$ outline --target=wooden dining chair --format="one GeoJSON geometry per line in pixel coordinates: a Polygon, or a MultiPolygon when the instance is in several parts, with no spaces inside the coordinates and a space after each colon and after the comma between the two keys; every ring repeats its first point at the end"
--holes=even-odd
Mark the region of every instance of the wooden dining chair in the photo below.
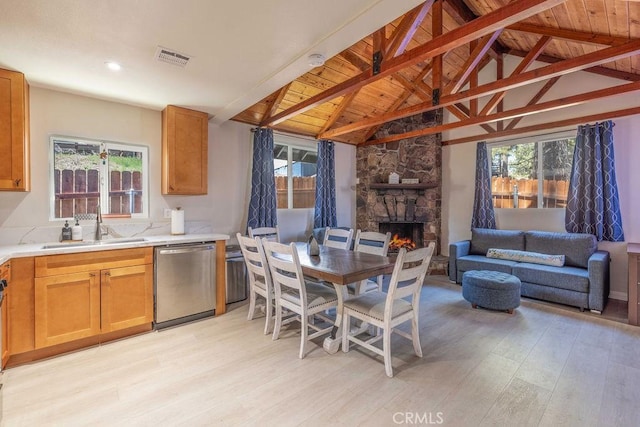
{"type": "Polygon", "coordinates": [[[251,320],[255,317],[256,303],[258,295],[264,298],[265,302],[265,320],[264,335],[270,334],[273,320],[274,300],[273,286],[270,271],[267,262],[261,239],[243,236],[237,233],[237,239],[244,257],[245,262],[249,279],[249,308],[247,320],[251,320]]]}
{"type": "Polygon", "coordinates": [[[287,245],[262,239],[274,286],[276,313],[276,317],[272,340],[278,340],[282,324],[291,322],[291,318],[283,322],[283,310],[285,309],[296,314],[295,319],[301,322],[301,340],[299,358],[305,358],[307,342],[332,331],[333,324],[332,320],[326,317],[323,312],[338,305],[338,299],[335,289],[317,283],[305,281],[303,275],[295,242],[287,245]],[[330,324],[324,327],[319,326],[312,320],[315,316],[330,324]],[[309,328],[314,331],[309,335],[309,328]]]}
{"type": "Polygon", "coordinates": [[[256,228],[248,227],[248,233],[249,237],[253,238],[257,237],[266,238],[272,241],[280,242],[280,237],[278,224],[274,227],[262,227],[256,228]]]}
{"type": "MultiPolygon", "coordinates": [[[[368,231],[362,231],[358,228],[354,242],[354,251],[384,256],[387,256],[391,234],[391,232],[383,233],[368,231]]],[[[375,290],[382,291],[383,276],[379,275],[374,280],[370,279],[366,279],[359,282],[347,285],[350,294],[358,295],[364,292],[375,290]]]]}
{"type": "Polygon", "coordinates": [[[391,359],[391,333],[395,331],[399,335],[412,340],[415,353],[418,357],[422,357],[422,351],[419,338],[419,306],[421,289],[436,245],[432,242],[428,247],[407,252],[403,247],[399,253],[394,268],[387,293],[378,291],[368,292],[347,300],[343,304],[343,331],[342,346],[344,352],[348,352],[350,341],[384,357],[386,375],[392,378],[393,374],[391,359]],[[350,320],[353,317],[383,330],[382,335],[376,335],[367,339],[361,339],[349,330],[350,320]],[[397,326],[411,319],[411,335],[397,329],[397,326]],[[382,339],[382,350],[372,344],[382,339]]]}
{"type": "Polygon", "coordinates": [[[351,244],[353,236],[353,229],[348,229],[348,230],[337,228],[326,227],[324,235],[324,239],[322,244],[325,246],[347,250],[351,249],[351,244]]]}

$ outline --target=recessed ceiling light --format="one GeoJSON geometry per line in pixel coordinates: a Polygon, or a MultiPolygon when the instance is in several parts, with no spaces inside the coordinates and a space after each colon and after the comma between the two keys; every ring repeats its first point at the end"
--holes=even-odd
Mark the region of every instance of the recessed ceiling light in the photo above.
{"type": "Polygon", "coordinates": [[[118,71],[122,69],[121,65],[115,62],[111,61],[110,61],[105,62],[105,63],[107,67],[108,68],[113,71],[118,71]]]}

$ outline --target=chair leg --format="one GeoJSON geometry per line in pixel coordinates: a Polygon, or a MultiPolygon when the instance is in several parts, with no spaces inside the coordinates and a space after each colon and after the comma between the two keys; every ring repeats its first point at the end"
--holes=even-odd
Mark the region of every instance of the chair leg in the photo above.
{"type": "Polygon", "coordinates": [[[275,304],[276,313],[276,317],[273,334],[272,337],[273,340],[277,340],[279,337],[279,335],[282,323],[282,309],[279,303],[277,301],[275,304]]]}
{"type": "Polygon", "coordinates": [[[264,334],[268,335],[271,329],[271,325],[273,318],[273,310],[272,303],[273,303],[271,298],[266,298],[266,303],[265,318],[266,316],[264,334]]]}
{"type": "Polygon", "coordinates": [[[308,326],[308,318],[305,314],[301,315],[300,314],[301,330],[301,341],[299,357],[301,359],[303,359],[305,355],[306,346],[307,342],[308,326]]]}
{"type": "Polygon", "coordinates": [[[256,300],[256,295],[255,293],[252,289],[250,292],[250,300],[248,313],[247,320],[253,320],[255,310],[256,300]]]}
{"type": "Polygon", "coordinates": [[[417,314],[414,310],[414,315],[412,319],[412,340],[415,353],[419,357],[423,356],[420,342],[418,320],[417,314]]]}
{"type": "Polygon", "coordinates": [[[391,329],[389,325],[385,325],[383,332],[383,349],[385,369],[386,375],[389,377],[393,377],[393,370],[391,360],[391,329]]]}
{"type": "Polygon", "coordinates": [[[345,353],[349,351],[349,341],[348,336],[349,338],[350,324],[350,318],[349,313],[345,311],[343,314],[342,335],[342,349],[345,353]]]}

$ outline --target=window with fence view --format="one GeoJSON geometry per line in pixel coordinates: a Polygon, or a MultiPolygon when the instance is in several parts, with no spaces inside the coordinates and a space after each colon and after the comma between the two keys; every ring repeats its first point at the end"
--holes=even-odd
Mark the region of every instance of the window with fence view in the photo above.
{"type": "Polygon", "coordinates": [[[317,152],[315,149],[299,147],[286,144],[274,143],[274,169],[277,199],[277,208],[281,209],[294,208],[313,208],[315,204],[315,197],[317,152]]]}
{"type": "Polygon", "coordinates": [[[515,144],[496,144],[491,146],[490,154],[492,175],[491,180],[492,195],[495,208],[565,208],[566,204],[575,143],[575,138],[571,137],[548,140],[536,140],[515,144]]]}
{"type": "Polygon", "coordinates": [[[53,162],[51,179],[53,195],[52,200],[51,215],[52,219],[63,218],[72,218],[86,214],[94,214],[99,203],[102,215],[147,217],[147,192],[146,188],[147,154],[146,147],[106,142],[85,140],[65,137],[52,137],[53,162]]]}

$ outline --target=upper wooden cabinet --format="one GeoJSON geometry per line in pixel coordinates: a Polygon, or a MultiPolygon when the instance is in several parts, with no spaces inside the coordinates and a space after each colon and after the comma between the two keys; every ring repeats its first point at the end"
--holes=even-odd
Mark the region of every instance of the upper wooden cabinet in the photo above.
{"type": "Polygon", "coordinates": [[[0,69],[0,151],[3,161],[0,170],[0,190],[11,191],[30,191],[29,148],[29,87],[22,73],[0,69]]]}
{"type": "Polygon", "coordinates": [[[207,194],[208,141],[208,114],[174,106],[168,106],[162,111],[162,194],[171,195],[200,195],[207,194]]]}

